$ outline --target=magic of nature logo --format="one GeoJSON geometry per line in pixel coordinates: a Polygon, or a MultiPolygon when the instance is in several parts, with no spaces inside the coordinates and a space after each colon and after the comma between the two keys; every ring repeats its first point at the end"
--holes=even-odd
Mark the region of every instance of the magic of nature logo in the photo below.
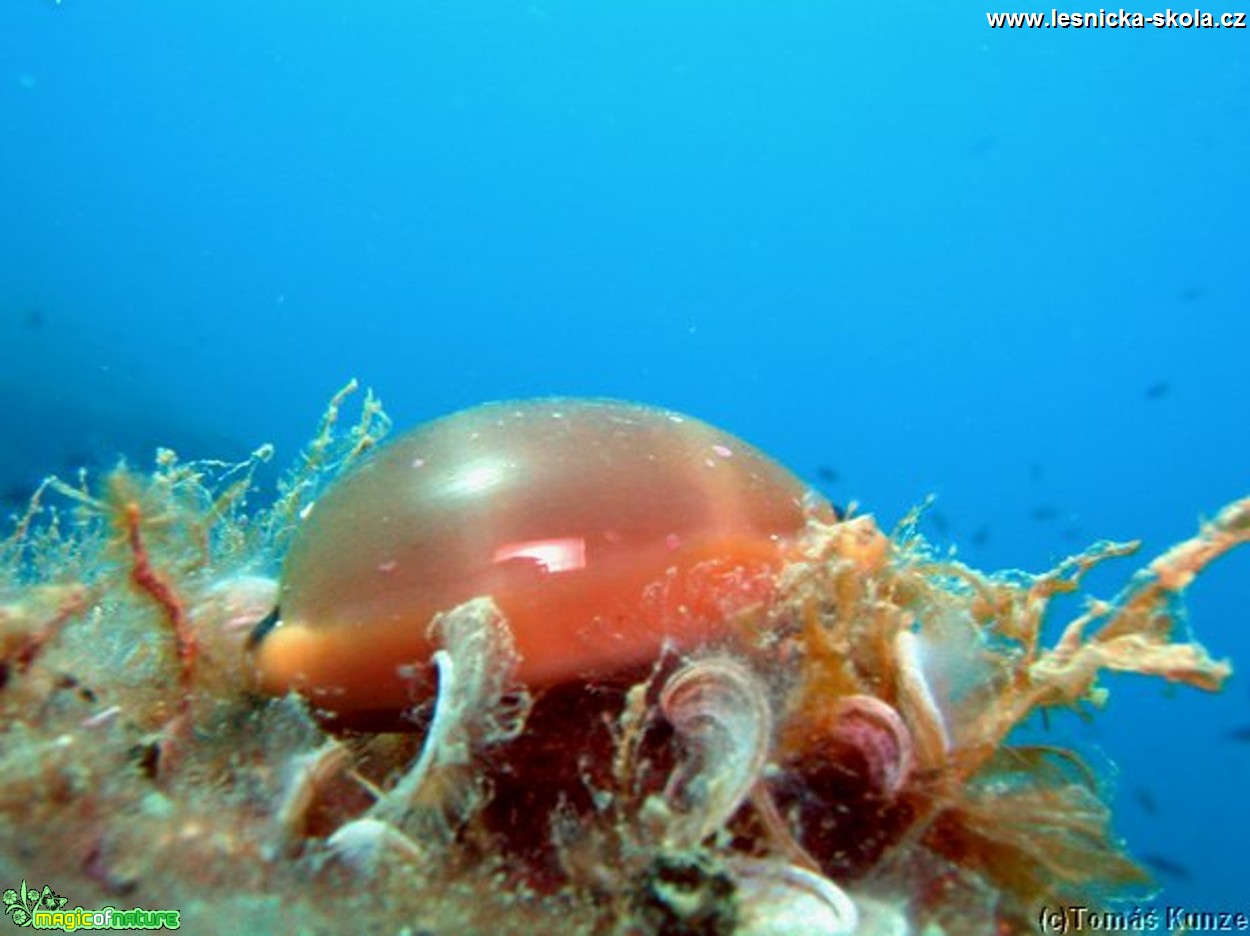
{"type": "Polygon", "coordinates": [[[71,932],[80,929],[177,929],[180,925],[178,910],[148,910],[140,908],[125,910],[109,907],[98,910],[85,909],[81,906],[70,910],[65,909],[68,899],[58,895],[46,883],[42,889],[30,887],[24,879],[19,888],[5,888],[2,898],[5,914],[18,926],[30,926],[37,930],[56,930],[71,932]]]}

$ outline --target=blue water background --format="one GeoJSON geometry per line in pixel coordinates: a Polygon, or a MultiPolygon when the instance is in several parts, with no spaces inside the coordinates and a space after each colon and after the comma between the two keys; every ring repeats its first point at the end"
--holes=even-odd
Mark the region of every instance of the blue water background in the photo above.
{"type": "MultiPolygon", "coordinates": [[[[630,397],[686,410],[754,441],[843,502],[855,499],[889,525],[931,492],[939,496],[927,530],[977,566],[1040,569],[1089,540],[1142,536],[1149,554],[1190,533],[1201,515],[1250,490],[1250,31],[995,31],[975,4],[429,2],[172,3],[6,0],[0,6],[0,484],[13,506],[42,474],[123,451],[144,465],[159,441],[190,455],[240,454],[269,439],[286,461],[310,434],[328,396],[354,374],[376,389],[401,426],[490,399],[558,393],[630,397]]],[[[1221,697],[1130,678],[1111,678],[1112,704],[1091,726],[1060,716],[1047,736],[1099,749],[1116,762],[1117,826],[1138,852],[1178,863],[1157,903],[1250,911],[1246,882],[1250,745],[1227,734],[1250,723],[1250,693],[1239,675],[1221,697]]],[[[1220,563],[1191,593],[1192,622],[1213,653],[1250,665],[1250,553],[1220,563]]],[[[1122,562],[1090,583],[1108,597],[1134,564],[1122,562]]]]}

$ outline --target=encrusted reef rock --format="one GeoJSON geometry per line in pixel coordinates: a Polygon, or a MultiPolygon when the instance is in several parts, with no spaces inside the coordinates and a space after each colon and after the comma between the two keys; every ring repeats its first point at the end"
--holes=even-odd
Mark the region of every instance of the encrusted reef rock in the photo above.
{"type": "MultiPolygon", "coordinates": [[[[508,537],[513,517],[456,532],[457,549],[480,540],[525,583],[524,601],[494,578],[492,588],[464,587],[378,638],[370,614],[382,621],[396,575],[386,555],[335,587],[352,594],[345,640],[314,668],[286,651],[304,639],[286,616],[304,583],[277,571],[321,501],[381,464],[374,451],[389,425],[371,395],[353,427],[340,426],[339,412],[353,384],[334,399],[315,438],[274,496],[258,507],[256,468],[272,455],[266,446],[241,465],[183,463],[168,451],[149,475],[122,466],[101,481],[48,479],[0,546],[0,885],[8,912],[175,910],[188,933],[475,933],[772,935],[1030,932],[1040,904],[1098,902],[1139,888],[1147,878],[1111,834],[1099,777],[1070,750],[1012,745],[1010,732],[1039,711],[1102,704],[1104,671],[1134,672],[1218,690],[1231,669],[1175,633],[1180,594],[1218,556],[1250,538],[1250,499],[1229,507],[1131,578],[1113,599],[1091,600],[1076,621],[1047,620],[1052,598],[1079,589],[1093,566],[1134,552],[1135,544],[1101,543],[1040,575],[988,574],[936,554],[915,531],[914,515],[886,535],[869,514],[833,512],[760,454],[699,423],[689,483],[747,485],[708,513],[685,514],[685,469],[650,477],[640,495],[613,485],[605,509],[577,515],[615,519],[596,532],[616,547],[659,535],[655,553],[612,553],[611,602],[577,619],[577,579],[559,577],[600,559],[587,529],[508,537]],[[595,652],[565,664],[534,633],[550,593],[565,643],[589,639],[595,652]],[[350,684],[337,675],[348,660],[371,658],[375,675],[350,684]],[[631,497],[670,505],[631,528],[631,497]],[[273,635],[286,634],[279,679],[266,656],[273,635]],[[781,506],[749,500],[766,474],[781,506]]],[[[597,496],[589,464],[621,481],[622,460],[669,437],[650,414],[643,435],[566,454],[550,439],[525,456],[578,462],[578,497],[597,496]]],[[[403,515],[413,532],[372,535],[398,514],[385,506],[337,518],[321,551],[408,542],[431,522],[417,507],[403,515]]],[[[470,488],[517,461],[432,448],[470,488]]],[[[534,517],[560,517],[559,483],[529,493],[545,498],[534,517]]]]}

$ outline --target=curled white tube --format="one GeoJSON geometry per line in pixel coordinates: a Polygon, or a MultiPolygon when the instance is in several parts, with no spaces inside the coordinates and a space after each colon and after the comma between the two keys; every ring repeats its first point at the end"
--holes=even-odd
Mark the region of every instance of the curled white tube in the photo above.
{"type": "Polygon", "coordinates": [[[660,705],[683,747],[684,755],[670,777],[663,795],[674,820],[668,830],[669,844],[685,848],[700,843],[731,819],[764,770],[772,739],[772,715],[766,689],[759,677],[745,665],[726,657],[692,661],[670,678],[661,692],[660,705]]]}

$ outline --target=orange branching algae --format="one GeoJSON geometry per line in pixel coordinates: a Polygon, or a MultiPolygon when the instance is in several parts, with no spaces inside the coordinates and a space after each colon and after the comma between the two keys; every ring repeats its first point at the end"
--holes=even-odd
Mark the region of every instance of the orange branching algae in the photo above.
{"type": "Polygon", "coordinates": [[[1013,730],[1041,711],[1107,702],[1104,672],[1139,673],[1217,691],[1231,670],[1175,631],[1181,593],[1215,558],[1250,539],[1250,499],[1235,503],[1065,626],[1054,618],[1053,598],[1079,591],[1091,567],[1133,553],[1135,544],[1100,544],[1041,575],[987,574],[932,552],[907,521],[887,536],[867,514],[838,518],[782,469],[736,440],[696,423],[693,443],[671,437],[654,410],[565,402],[568,413],[625,416],[625,440],[600,444],[594,420],[572,430],[572,445],[474,424],[475,440],[416,434],[372,454],[388,423],[372,396],[346,433],[338,422],[349,388],[335,398],[317,436],[269,506],[248,507],[254,472],[268,448],[240,466],[183,462],[164,452],[151,476],[120,467],[104,484],[47,482],[0,548],[0,882],[45,881],[79,905],[177,907],[188,932],[314,934],[345,931],[592,934],[939,933],[966,935],[1030,932],[1039,904],[1094,903],[1132,894],[1146,878],[1113,836],[1098,777],[1070,749],[1013,744],[1013,730]],[[398,459],[411,479],[445,456],[453,468],[516,470],[527,482],[515,504],[476,492],[483,513],[442,515],[431,547],[411,503],[357,497],[370,474],[398,459]],[[572,554],[605,565],[583,593],[552,591],[572,554]],[[457,572],[474,544],[523,580],[457,572]],[[363,679],[347,678],[370,652],[375,656],[363,679]],[[666,585],[690,601],[654,602],[666,585]],[[578,481],[569,489],[556,481],[571,463],[578,481]],[[266,575],[286,560],[283,587],[266,575]],[[398,611],[387,582],[405,586],[398,611]],[[538,519],[577,520],[545,531],[538,519]]]}

